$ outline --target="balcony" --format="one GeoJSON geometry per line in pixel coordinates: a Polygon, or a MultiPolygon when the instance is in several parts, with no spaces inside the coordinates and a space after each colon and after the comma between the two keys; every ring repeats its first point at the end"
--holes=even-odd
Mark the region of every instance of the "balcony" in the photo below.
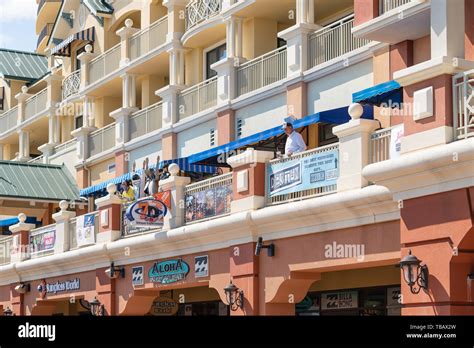
{"type": "Polygon", "coordinates": [[[146,28],[133,35],[130,39],[130,56],[131,62],[147,54],[157,48],[166,43],[166,38],[168,30],[168,17],[163,17],[146,28]]]}
{"type": "Polygon", "coordinates": [[[111,149],[115,146],[115,123],[112,123],[96,131],[92,132],[89,136],[89,157],[97,155],[111,149]]]}
{"type": "Polygon", "coordinates": [[[121,44],[119,43],[102,54],[90,61],[89,66],[89,84],[92,84],[106,77],[116,70],[120,68],[121,52],[121,44]]]}
{"type": "Polygon", "coordinates": [[[161,128],[162,126],[162,103],[160,102],[138,111],[131,115],[129,119],[129,139],[131,140],[152,132],[161,128]]]}
{"type": "Polygon", "coordinates": [[[186,31],[196,26],[200,23],[220,13],[222,6],[222,0],[193,0],[186,6],[185,13],[185,25],[186,31]]]}
{"type": "Polygon", "coordinates": [[[11,250],[13,242],[12,240],[12,236],[2,236],[0,240],[0,265],[9,264],[11,260],[11,250]]]}
{"type": "Polygon", "coordinates": [[[97,234],[99,230],[99,214],[97,211],[92,213],[86,214],[89,216],[94,215],[93,221],[94,220],[93,228],[89,225],[90,231],[93,235],[88,236],[86,231],[82,230],[86,233],[78,233],[77,218],[72,218],[69,222],[69,235],[66,237],[69,242],[69,250],[75,250],[81,248],[82,246],[86,246],[94,244],[97,239],[97,234]],[[77,240],[79,236],[80,240],[77,240]]]}
{"type": "Polygon", "coordinates": [[[37,94],[26,100],[25,105],[25,116],[24,114],[25,121],[34,117],[45,111],[47,107],[47,88],[46,88],[41,91],[37,93],[37,94]]]}
{"type": "Polygon", "coordinates": [[[80,70],[76,70],[76,71],[67,76],[63,81],[62,86],[62,99],[64,100],[68,98],[70,96],[75,94],[79,91],[81,83],[81,72],[80,70]]]}
{"type": "Polygon", "coordinates": [[[474,136],[474,70],[472,70],[467,72],[458,74],[453,77],[453,125],[455,134],[454,137],[457,140],[465,139],[474,136]]]}
{"type": "Polygon", "coordinates": [[[38,15],[46,4],[55,4],[53,3],[59,4],[63,1],[61,0],[41,0],[38,5],[37,11],[37,15],[38,15]]]}
{"type": "Polygon", "coordinates": [[[369,152],[370,163],[376,163],[390,159],[390,154],[391,132],[391,127],[386,129],[382,129],[375,132],[371,135],[370,142],[370,154],[369,152]]]}
{"type": "Polygon", "coordinates": [[[178,96],[178,100],[177,111],[179,116],[179,120],[183,119],[213,107],[217,105],[217,76],[214,77],[182,91],[178,96]]]}
{"type": "Polygon", "coordinates": [[[15,107],[11,109],[0,115],[0,134],[3,134],[8,132],[15,128],[17,126],[18,118],[18,106],[15,106],[15,107]]]}
{"type": "Polygon", "coordinates": [[[379,0],[379,15],[382,15],[387,12],[398,8],[401,6],[406,4],[412,1],[413,0],[379,0]]]}
{"type": "Polygon", "coordinates": [[[51,225],[43,226],[36,229],[31,230],[29,234],[29,252],[30,258],[36,258],[45,256],[50,255],[54,253],[55,244],[56,240],[56,223],[51,225]]]}
{"type": "Polygon", "coordinates": [[[41,52],[46,45],[46,43],[45,42],[43,46],[43,40],[47,39],[51,34],[54,24],[50,23],[49,23],[45,25],[39,34],[37,41],[37,50],[41,52]]]}
{"type": "Polygon", "coordinates": [[[337,192],[337,180],[339,176],[339,144],[336,143],[299,153],[292,156],[273,160],[267,163],[266,168],[266,205],[273,205],[315,197],[337,192]]]}
{"type": "Polygon", "coordinates": [[[233,173],[229,173],[205,180],[186,186],[185,191],[185,219],[186,223],[190,223],[199,221],[208,220],[222,215],[230,214],[231,208],[231,203],[233,199],[233,173]]]}
{"type": "Polygon", "coordinates": [[[254,59],[243,64],[237,68],[237,97],[254,91],[277,82],[286,78],[287,76],[287,48],[284,46],[254,59]]]}
{"type": "Polygon", "coordinates": [[[371,42],[368,40],[355,38],[351,32],[354,22],[354,16],[353,14],[314,32],[309,38],[309,67],[311,68],[340,57],[366,45],[371,42]]]}

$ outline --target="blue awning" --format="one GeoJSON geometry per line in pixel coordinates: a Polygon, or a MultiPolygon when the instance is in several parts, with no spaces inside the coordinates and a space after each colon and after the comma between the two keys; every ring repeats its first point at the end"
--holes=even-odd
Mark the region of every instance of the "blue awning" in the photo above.
{"type": "MultiPolygon", "coordinates": [[[[235,150],[284,134],[284,131],[281,126],[278,126],[229,143],[191,156],[189,158],[189,163],[201,163],[204,161],[217,164],[217,157],[235,150]]],[[[348,113],[348,107],[339,108],[320,112],[294,121],[293,124],[294,129],[301,128],[313,124],[322,122],[332,124],[343,124],[347,122],[351,119],[348,113]]],[[[364,106],[364,113],[362,117],[366,119],[373,119],[373,110],[372,106],[364,106]]]]}
{"type": "MultiPolygon", "coordinates": [[[[16,224],[20,222],[19,221],[18,217],[11,217],[13,218],[9,218],[0,220],[0,227],[2,227],[11,226],[16,224]]],[[[27,217],[26,221],[24,222],[28,223],[35,224],[37,223],[37,221],[35,217],[27,217]]]]}
{"type": "MultiPolygon", "coordinates": [[[[181,170],[187,172],[191,172],[213,174],[217,173],[217,168],[203,165],[197,165],[189,163],[188,158],[180,158],[176,159],[162,161],[157,165],[150,166],[150,169],[163,169],[167,165],[174,163],[178,164],[181,170]]],[[[80,191],[80,196],[87,197],[92,195],[96,195],[101,192],[105,193],[107,186],[111,183],[119,185],[124,181],[131,180],[134,175],[141,175],[144,169],[140,168],[134,173],[130,172],[123,175],[119,177],[105,181],[99,184],[88,187],[80,191]]]]}
{"type": "Polygon", "coordinates": [[[401,85],[396,81],[392,80],[355,93],[353,95],[353,103],[359,103],[365,105],[369,105],[380,106],[384,104],[391,107],[400,107],[403,100],[403,96],[402,89],[401,85]]]}

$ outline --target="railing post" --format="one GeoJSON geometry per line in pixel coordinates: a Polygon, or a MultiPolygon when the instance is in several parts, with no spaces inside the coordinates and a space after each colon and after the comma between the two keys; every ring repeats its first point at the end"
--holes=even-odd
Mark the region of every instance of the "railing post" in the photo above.
{"type": "Polygon", "coordinates": [[[29,258],[29,234],[31,230],[35,228],[35,224],[25,223],[26,219],[26,215],[23,213],[19,213],[18,218],[19,222],[16,224],[9,227],[9,229],[12,233],[13,237],[12,238],[11,259],[11,263],[20,262],[29,258]]]}
{"type": "Polygon", "coordinates": [[[259,151],[249,148],[245,152],[231,157],[227,159],[227,163],[233,168],[233,199],[231,205],[231,213],[259,209],[265,205],[265,192],[266,170],[266,163],[274,157],[273,152],[259,151]]]}
{"type": "Polygon", "coordinates": [[[116,193],[116,184],[110,183],[107,187],[108,195],[98,199],[95,202],[99,210],[99,232],[97,235],[97,243],[102,243],[111,242],[117,240],[121,237],[122,202],[116,193]]]}
{"type": "Polygon", "coordinates": [[[359,104],[352,104],[349,108],[349,112],[351,119],[348,123],[334,127],[333,132],[339,139],[339,147],[340,159],[339,163],[340,173],[337,183],[337,187],[338,191],[343,191],[361,188],[367,186],[368,182],[362,175],[363,168],[370,163],[369,152],[370,154],[370,138],[372,133],[378,128],[379,124],[376,120],[361,119],[363,112],[363,107],[359,104]]]}
{"type": "Polygon", "coordinates": [[[130,46],[130,37],[134,34],[140,30],[136,28],[132,28],[133,24],[133,20],[129,18],[125,20],[125,26],[115,32],[120,37],[121,47],[121,55],[120,66],[122,67],[128,65],[130,62],[131,57],[130,46]]]}
{"type": "Polygon", "coordinates": [[[28,93],[28,87],[24,86],[23,86],[20,93],[18,93],[15,97],[18,101],[18,116],[17,123],[18,125],[22,123],[25,119],[25,112],[26,100],[32,96],[33,95],[28,93]]]}
{"type": "Polygon", "coordinates": [[[85,47],[85,51],[82,53],[77,57],[81,62],[81,80],[80,89],[84,89],[89,83],[89,78],[90,62],[94,56],[92,52],[92,45],[88,44],[85,47]]]}
{"type": "Polygon", "coordinates": [[[191,180],[189,177],[178,176],[179,170],[180,170],[178,165],[173,163],[169,167],[169,171],[171,175],[168,179],[163,180],[159,182],[159,186],[165,191],[170,191],[171,197],[171,207],[164,219],[164,223],[163,230],[167,230],[183,226],[185,222],[185,187],[190,184],[191,180]]]}
{"type": "Polygon", "coordinates": [[[185,31],[185,19],[181,17],[184,12],[185,14],[185,7],[187,3],[187,0],[163,0],[162,6],[167,7],[168,11],[168,21],[167,42],[170,42],[179,40],[185,31]]]}
{"type": "Polygon", "coordinates": [[[236,73],[235,58],[226,58],[211,65],[211,69],[215,70],[217,73],[217,105],[220,106],[225,105],[229,105],[231,100],[236,97],[236,87],[237,83],[236,78],[236,73]]]}
{"type": "Polygon", "coordinates": [[[52,218],[56,221],[55,239],[54,254],[62,253],[69,250],[70,248],[69,242],[70,238],[69,237],[71,232],[69,226],[70,228],[69,220],[75,217],[76,213],[71,211],[67,211],[69,204],[67,201],[64,200],[59,203],[60,211],[52,215],[52,218]]]}

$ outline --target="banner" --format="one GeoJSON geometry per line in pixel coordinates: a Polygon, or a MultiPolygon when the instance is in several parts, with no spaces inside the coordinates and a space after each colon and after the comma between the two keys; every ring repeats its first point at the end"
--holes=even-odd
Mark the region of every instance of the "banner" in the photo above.
{"type": "Polygon", "coordinates": [[[268,166],[267,177],[267,193],[270,197],[292,193],[311,189],[335,185],[339,174],[339,152],[337,149],[324,152],[316,153],[302,157],[297,157],[284,162],[273,163],[268,166]]]}
{"type": "Polygon", "coordinates": [[[55,243],[55,225],[49,229],[30,233],[30,252],[33,253],[45,251],[54,249],[55,243]]]}
{"type": "Polygon", "coordinates": [[[186,213],[186,222],[196,221],[231,212],[230,208],[233,195],[233,190],[231,185],[221,185],[186,195],[185,199],[186,213]]]}
{"type": "Polygon", "coordinates": [[[390,147],[389,149],[390,159],[398,158],[400,156],[401,150],[401,139],[404,135],[404,124],[398,124],[400,125],[393,126],[391,129],[390,147]]]}
{"type": "Polygon", "coordinates": [[[79,247],[87,245],[95,244],[95,218],[94,214],[87,214],[89,215],[84,215],[77,217],[76,222],[76,236],[77,246],[79,247]]]}

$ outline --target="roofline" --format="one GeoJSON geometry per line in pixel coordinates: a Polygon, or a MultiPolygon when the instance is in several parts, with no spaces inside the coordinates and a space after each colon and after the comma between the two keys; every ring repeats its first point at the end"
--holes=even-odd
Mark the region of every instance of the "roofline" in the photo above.
{"type": "Polygon", "coordinates": [[[4,48],[0,48],[0,51],[5,51],[14,53],[25,54],[39,56],[47,58],[44,54],[36,53],[37,52],[24,51],[12,49],[4,48]]]}
{"type": "MultiPolygon", "coordinates": [[[[59,202],[63,200],[71,201],[71,199],[65,198],[60,199],[48,198],[40,198],[36,197],[20,196],[0,195],[0,200],[9,200],[22,201],[29,202],[34,201],[32,202],[49,203],[54,203],[59,202]]],[[[80,196],[73,201],[81,204],[88,205],[88,202],[84,201],[79,198],[80,196]]]]}
{"type": "Polygon", "coordinates": [[[0,160],[0,164],[10,164],[24,166],[40,166],[54,168],[61,168],[64,166],[62,165],[53,164],[35,163],[31,163],[15,161],[4,160],[0,160]]]}

